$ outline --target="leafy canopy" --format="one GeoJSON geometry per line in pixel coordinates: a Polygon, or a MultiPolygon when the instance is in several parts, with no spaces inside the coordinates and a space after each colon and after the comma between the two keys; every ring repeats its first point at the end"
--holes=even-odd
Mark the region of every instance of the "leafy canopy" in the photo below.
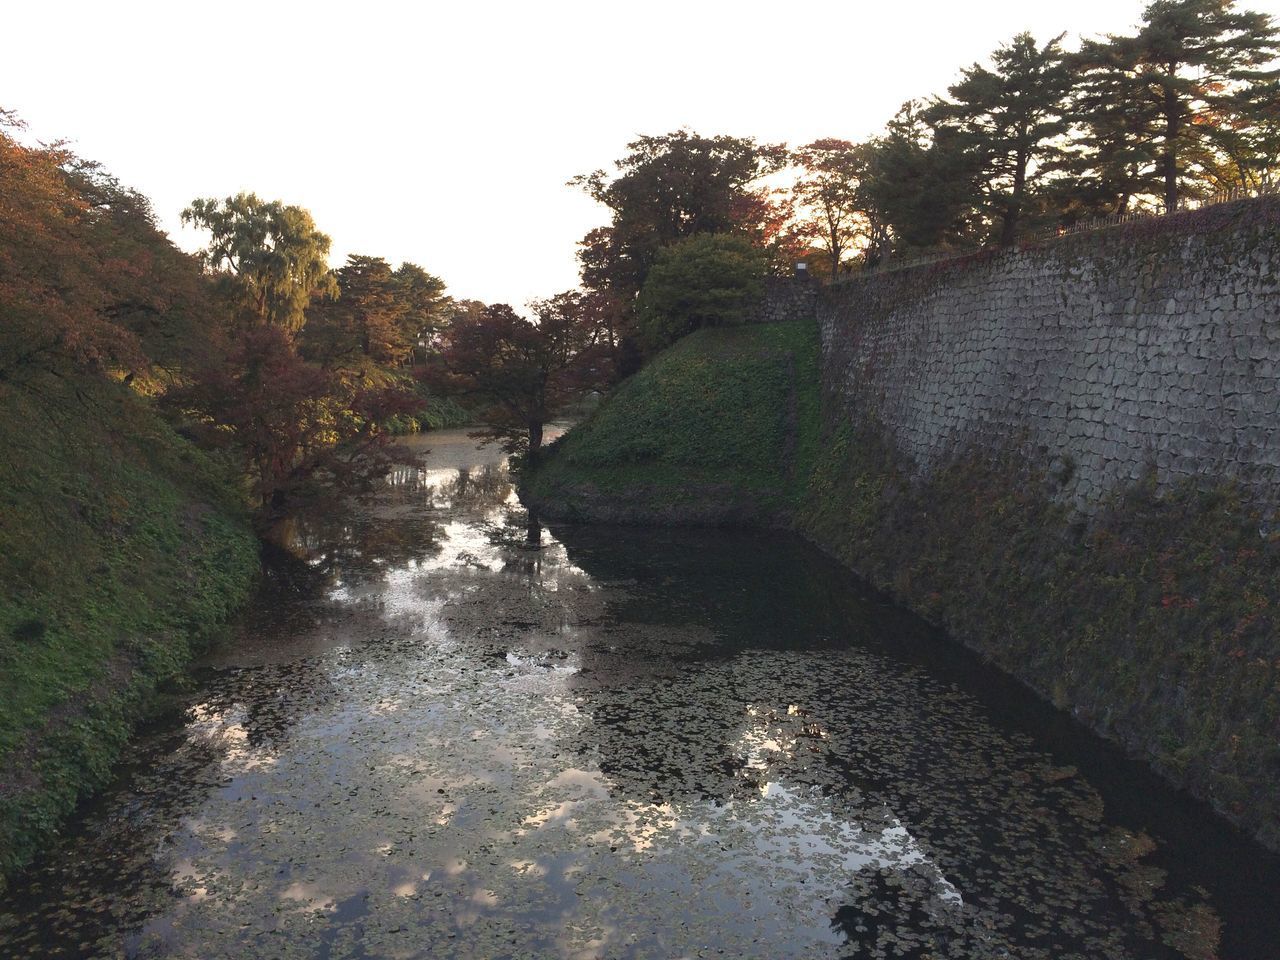
{"type": "Polygon", "coordinates": [[[277,201],[263,201],[252,193],[241,193],[223,200],[197,198],[182,214],[182,221],[210,232],[210,244],[199,253],[204,265],[221,278],[242,316],[252,322],[274,325],[294,334],[306,323],[305,309],[313,296],[338,292],[327,262],[331,239],[319,231],[307,210],[277,201]]]}
{"type": "Polygon", "coordinates": [[[788,157],[784,146],[757,143],[754,139],[720,135],[707,137],[684,129],[660,136],[643,136],[628,145],[628,154],[616,162],[617,176],[598,170],[570,181],[611,210],[611,223],[588,234],[581,243],[580,257],[585,285],[593,289],[610,290],[627,299],[638,291],[662,247],[699,233],[744,232],[765,245],[775,239],[784,225],[770,192],[759,185],[760,179],[785,167],[788,157]]]}
{"type": "Polygon", "coordinates": [[[763,296],[766,262],[764,254],[745,237],[737,234],[699,234],[662,249],[638,297],[637,312],[642,336],[651,349],[660,349],[698,328],[738,324],[747,321],[763,296]]]}

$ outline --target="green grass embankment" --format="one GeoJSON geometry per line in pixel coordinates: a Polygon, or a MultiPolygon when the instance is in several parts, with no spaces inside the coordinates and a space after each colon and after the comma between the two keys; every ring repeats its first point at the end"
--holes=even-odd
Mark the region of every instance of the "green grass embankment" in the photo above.
{"type": "Polygon", "coordinates": [[[819,416],[816,322],[797,322],[701,330],[685,338],[627,381],[585,420],[545,452],[539,467],[529,477],[521,494],[547,516],[594,521],[772,525],[783,523],[800,501],[817,452],[819,416]]]}
{"type": "Polygon", "coordinates": [[[158,685],[180,673],[198,647],[248,599],[258,568],[257,544],[225,470],[176,434],[139,398],[122,386],[90,377],[36,373],[20,385],[0,384],[0,617],[0,884],[31,856],[85,794],[107,781],[113,762],[158,685]]]}

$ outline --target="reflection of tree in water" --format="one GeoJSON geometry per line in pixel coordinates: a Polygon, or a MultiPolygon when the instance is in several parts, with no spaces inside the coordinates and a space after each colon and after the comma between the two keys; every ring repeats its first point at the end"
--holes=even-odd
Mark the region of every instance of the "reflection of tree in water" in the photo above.
{"type": "Polygon", "coordinates": [[[0,917],[0,956],[21,955],[55,958],[115,954],[120,931],[135,929],[185,895],[175,878],[175,860],[181,857],[181,848],[169,846],[175,837],[180,839],[190,818],[198,816],[211,793],[228,785],[227,761],[238,756],[239,764],[278,754],[285,745],[293,725],[339,695],[324,669],[315,661],[297,660],[284,664],[224,671],[207,675],[199,700],[186,710],[186,723],[178,727],[170,721],[139,741],[117,785],[83,813],[83,826],[68,829],[75,846],[44,858],[24,878],[0,917]],[[100,954],[86,946],[100,941],[104,952],[100,954]]]}
{"type": "Polygon", "coordinates": [[[199,716],[235,719],[236,726],[243,731],[246,744],[252,749],[278,751],[284,744],[294,723],[340,697],[330,677],[328,669],[317,660],[294,659],[282,664],[256,665],[250,668],[230,670],[209,682],[198,705],[194,709],[199,716]]]}
{"type": "Polygon", "coordinates": [[[449,470],[446,477],[420,468],[402,468],[394,472],[377,496],[364,504],[347,504],[342,508],[299,514],[281,522],[275,532],[275,545],[267,549],[265,557],[269,592],[262,609],[275,615],[295,602],[311,605],[331,586],[362,587],[382,583],[388,571],[427,561],[439,553],[449,512],[485,512],[501,506],[509,497],[513,485],[503,465],[487,465],[470,469],[449,470]]]}
{"type": "Polygon", "coordinates": [[[488,512],[504,505],[510,497],[513,487],[510,475],[504,464],[487,464],[479,467],[459,469],[455,477],[440,484],[438,488],[438,501],[451,507],[455,510],[481,514],[488,512]]]}

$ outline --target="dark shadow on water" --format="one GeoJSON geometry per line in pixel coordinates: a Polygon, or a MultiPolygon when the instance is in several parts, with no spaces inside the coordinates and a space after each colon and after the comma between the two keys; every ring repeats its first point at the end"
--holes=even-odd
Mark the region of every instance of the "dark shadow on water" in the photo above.
{"type": "MultiPolygon", "coordinates": [[[[835,795],[855,786],[865,801],[884,803],[927,843],[960,889],[982,889],[1001,870],[999,909],[1025,929],[1046,927],[1046,939],[1024,947],[1052,952],[1051,925],[1037,919],[1047,899],[1059,910],[1089,909],[1120,924],[1142,917],[1155,938],[1111,937],[1108,945],[1136,956],[1185,956],[1169,940],[1195,955],[1249,958],[1280,956],[1280,860],[1154,773],[855,577],[801,539],[786,534],[630,529],[566,525],[552,527],[574,562],[598,581],[625,585],[624,598],[610,605],[610,619],[669,627],[703,624],[714,631],[714,643],[675,642],[660,630],[634,634],[647,648],[627,650],[599,644],[583,651],[584,683],[608,689],[616,676],[635,686],[637,665],[657,686],[709,664],[763,651],[861,651],[910,669],[910,683],[897,674],[883,697],[851,695],[836,676],[813,684],[828,723],[845,726],[845,748],[823,758],[821,775],[800,769],[787,772],[835,795]],[[1043,858],[1057,861],[1059,889],[1042,881],[1043,858]],[[946,701],[976,699],[974,716],[946,701]],[[1001,735],[986,743],[974,717],[1001,735]]],[[[750,792],[754,782],[733,746],[742,720],[725,710],[715,725],[697,716],[706,703],[629,695],[591,703],[602,769],[638,798],[667,799],[676,784],[721,803],[750,792]],[[695,743],[653,733],[684,728],[709,732],[695,743]]],[[[871,944],[883,932],[888,956],[928,956],[946,940],[915,943],[910,931],[937,928],[952,939],[942,956],[987,956],[974,941],[973,918],[958,927],[923,921],[921,879],[883,872],[861,875],[834,921],[854,944],[871,944]]]]}

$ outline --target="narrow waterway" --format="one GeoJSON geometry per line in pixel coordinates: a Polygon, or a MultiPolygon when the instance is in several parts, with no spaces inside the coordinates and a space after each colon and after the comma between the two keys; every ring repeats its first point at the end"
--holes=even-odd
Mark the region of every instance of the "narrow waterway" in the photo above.
{"type": "Polygon", "coordinates": [[[1257,960],[1280,957],[1278,861],[912,617],[894,607],[807,545],[782,535],[537,526],[517,503],[501,455],[455,432],[422,437],[426,469],[398,472],[374,500],[298,526],[299,561],[275,569],[239,635],[204,659],[182,709],[143,732],[120,778],[0,903],[0,957],[789,958],[1213,958],[1257,960]]]}

